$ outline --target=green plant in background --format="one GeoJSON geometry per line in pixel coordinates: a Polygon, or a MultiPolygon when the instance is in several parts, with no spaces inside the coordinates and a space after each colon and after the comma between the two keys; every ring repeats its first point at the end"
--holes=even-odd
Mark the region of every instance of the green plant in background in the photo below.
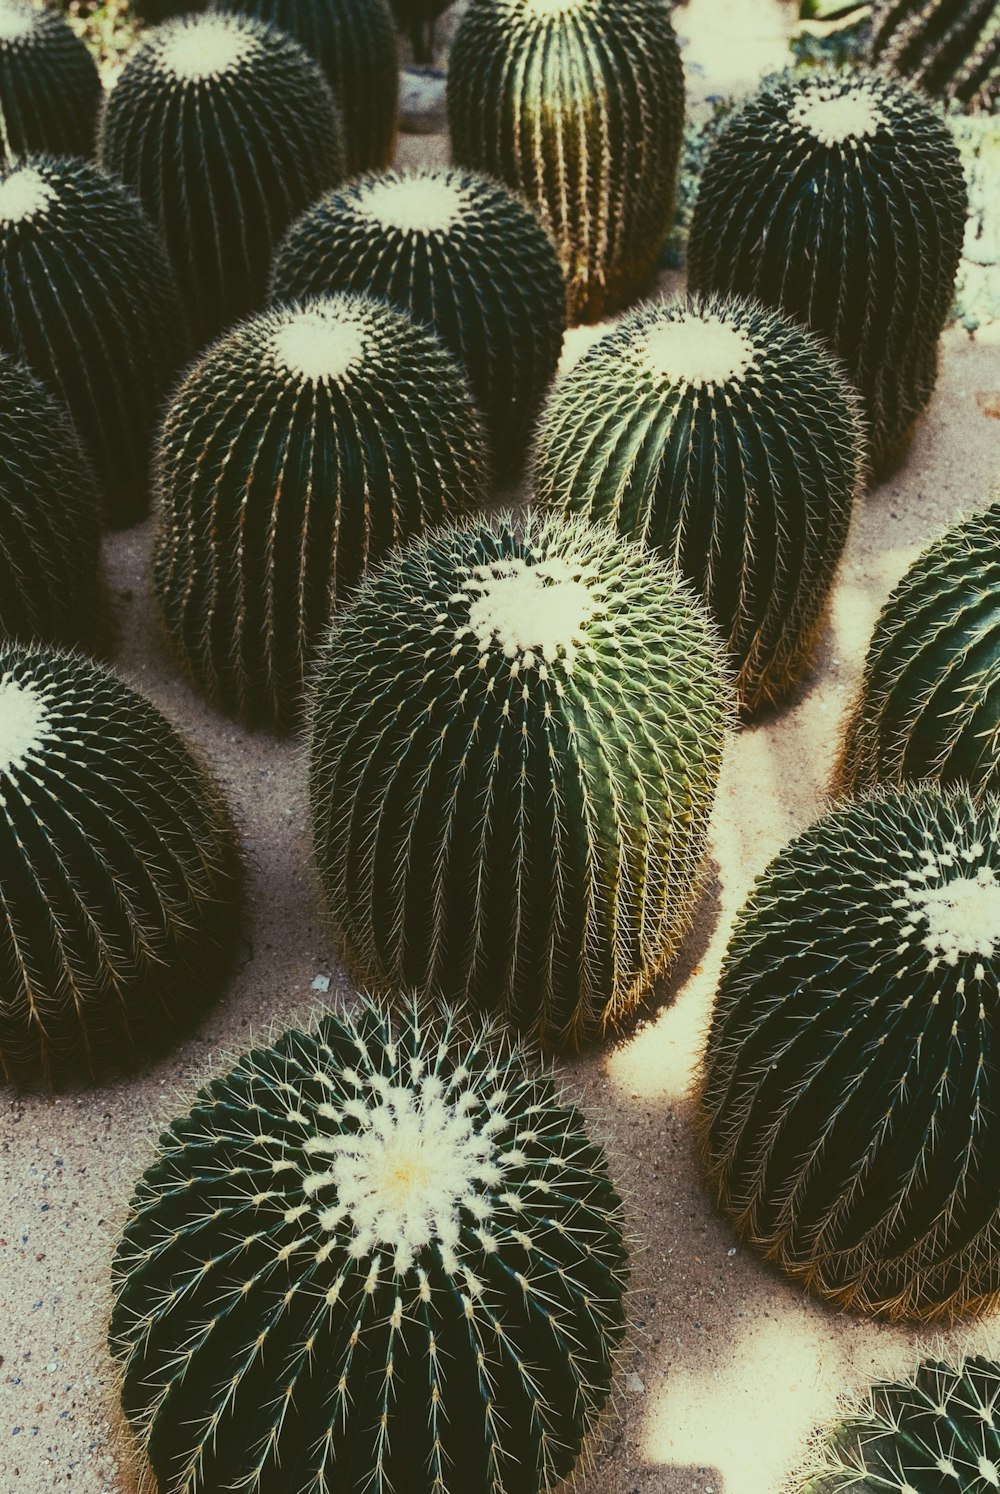
{"type": "Polygon", "coordinates": [[[312,680],[309,773],[314,846],[321,876],[347,955],[365,982],[470,1002],[552,1046],[574,1046],[628,1015],[675,953],[687,928],[700,879],[729,706],[721,652],[706,618],[674,570],[605,527],[566,517],[528,515],[518,526],[507,516],[471,521],[409,545],[367,580],[335,620],[312,680]]]}
{"type": "Polygon", "coordinates": [[[127,189],[84,160],[39,156],[26,158],[0,180],[0,348],[29,365],[65,401],[96,472],[111,524],[127,525],[143,517],[149,506],[149,447],[162,400],[191,345],[176,283],[159,236],[127,189]]]}
{"type": "Polygon", "coordinates": [[[9,642],[0,644],[0,1076],[9,1083],[57,1085],[97,1078],[142,1062],[200,1017],[219,986],[235,940],[240,874],[234,832],[226,809],[206,770],[156,708],[104,668],[77,654],[9,642]]]}
{"type": "Polygon", "coordinates": [[[247,16],[210,12],[165,23],[144,35],[107,98],[99,140],[100,162],[134,188],[163,233],[190,309],[197,341],[202,344],[263,302],[272,248],[296,214],[344,174],[344,146],[338,109],[318,64],[295,42],[276,29],[247,16]]]}
{"type": "Polygon", "coordinates": [[[372,563],[402,541],[485,500],[486,457],[479,419],[460,370],[435,337],[394,308],[369,297],[342,295],[269,311],[247,320],[217,342],[188,374],[168,406],[154,462],[159,516],[153,557],[156,590],[171,640],[198,684],[229,709],[285,727],[292,723],[299,708],[305,673],[332,610],[372,563]]]}
{"type": "Polygon", "coordinates": [[[533,204],[556,245],[568,285],[569,321],[595,321],[638,295],[651,279],[673,216],[684,116],[683,70],[667,4],[653,0],[470,0],[454,39],[449,63],[447,100],[454,160],[504,179],[533,204]]]}
{"type": "Polygon", "coordinates": [[[932,777],[946,783],[965,782],[977,793],[1000,791],[1000,502],[960,523],[934,542],[908,570],[882,610],[869,648],[861,685],[848,722],[834,791],[848,796],[876,786],[932,777]]]}
{"type": "Polygon", "coordinates": [[[707,108],[686,115],[675,206],[673,225],[661,252],[660,265],[664,269],[680,270],[685,267],[688,235],[702,172],[724,122],[737,104],[733,98],[716,97],[710,100],[707,108]]]}
{"type": "Polygon", "coordinates": [[[9,166],[15,158],[28,152],[50,151],[54,154],[93,155],[102,86],[96,66],[83,42],[78,39],[64,19],[53,11],[39,11],[27,0],[2,0],[0,7],[0,166],[9,166]]]}
{"type": "Polygon", "coordinates": [[[783,1270],[841,1306],[894,1318],[947,1318],[992,1307],[1000,1294],[1000,1086],[995,1041],[1000,960],[1000,799],[992,795],[977,805],[966,791],[927,785],[871,798],[827,814],[782,851],[759,878],[732,934],[724,963],[704,1059],[701,1123],[710,1186],[740,1235],[783,1270]]]}
{"type": "Polygon", "coordinates": [[[115,1259],[111,1346],[122,1361],[122,1407],[137,1429],[162,1494],[217,1494],[239,1487],[270,1494],[309,1489],[418,1494],[538,1494],[569,1474],[606,1401],[624,1321],[623,1294],[627,1269],[620,1202],[609,1180],[604,1154],[550,1078],[491,1032],[466,1029],[449,1017],[425,1017],[415,1004],[396,1020],[365,998],[354,1016],[329,1013],[314,1032],[288,1031],[271,1047],[255,1049],[199,1093],[189,1114],[174,1121],[138,1187],[115,1259]]]}
{"type": "Polygon", "coordinates": [[[495,466],[506,476],[520,465],[542,397],[557,366],[565,323],[565,287],[554,249],[533,213],[500,183],[474,172],[430,167],[417,172],[372,174],[353,180],[313,204],[292,227],[276,252],[271,282],[272,296],[281,299],[349,290],[382,296],[432,327],[467,370],[474,397],[486,418],[495,466]]]}
{"type": "Polygon", "coordinates": [[[791,38],[790,46],[796,66],[842,67],[863,64],[866,59],[870,42],[871,26],[870,20],[871,4],[863,0],[800,0],[799,17],[803,24],[791,38]]]}
{"type": "Polygon", "coordinates": [[[819,338],[780,315],[732,297],[665,301],[640,306],[591,348],[554,386],[534,434],[534,492],[538,502],[615,524],[620,533],[651,547],[680,570],[705,602],[730,652],[741,704],[747,713],[784,696],[808,667],[823,622],[827,598],[847,534],[853,502],[864,478],[863,427],[858,399],[819,338]]]}
{"type": "Polygon", "coordinates": [[[873,0],[872,15],[871,60],[908,79],[933,96],[955,101],[967,109],[988,111],[1000,102],[1000,5],[997,0],[873,0]]]}
{"type": "Polygon", "coordinates": [[[453,0],[391,0],[393,11],[400,25],[405,27],[409,33],[415,64],[429,64],[433,61],[436,21],[449,6],[453,0]]]}
{"type": "Polygon", "coordinates": [[[959,153],[943,119],[911,89],[877,74],[806,72],[772,76],[726,123],[702,176],[689,242],[689,279],[693,290],[739,293],[785,311],[827,338],[864,398],[875,475],[885,476],[902,454],[914,423],[930,399],[937,373],[937,343],[950,309],[966,223],[967,195],[959,153]]]}

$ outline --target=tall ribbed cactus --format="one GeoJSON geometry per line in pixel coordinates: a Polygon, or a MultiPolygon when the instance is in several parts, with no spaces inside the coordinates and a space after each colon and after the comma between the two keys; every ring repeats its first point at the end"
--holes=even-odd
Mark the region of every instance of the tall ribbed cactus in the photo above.
{"type": "Polygon", "coordinates": [[[725,124],[703,173],[693,217],[688,250],[689,282],[698,291],[736,292],[785,311],[825,337],[841,359],[864,400],[875,474],[886,473],[902,454],[912,426],[929,401],[936,380],[938,339],[950,308],[965,228],[967,195],[959,152],[944,121],[912,88],[876,74],[809,72],[772,76],[725,124]]]}
{"type": "Polygon", "coordinates": [[[848,722],[836,790],[851,795],[879,784],[897,784],[926,777],[968,783],[976,793],[1000,791],[1000,507],[1000,502],[957,525],[931,545],[910,568],[883,608],[870,645],[860,689],[848,722]]]}
{"type": "Polygon", "coordinates": [[[250,17],[212,12],[169,21],[144,36],[109,94],[100,128],[100,162],[135,189],[163,233],[188,303],[197,340],[202,344],[263,302],[272,248],[296,214],[344,175],[344,145],[338,107],[317,63],[296,43],[281,32],[250,17]]]}
{"type": "Polygon", "coordinates": [[[161,1494],[369,1490],[374,1494],[539,1494],[569,1473],[607,1398],[624,1319],[623,1290],[627,1268],[620,1207],[601,1150],[551,1081],[489,1031],[467,1031],[449,1018],[424,1018],[416,1007],[396,1021],[365,1000],[354,1017],[329,1014],[314,1032],[289,1031],[272,1047],[255,1049],[199,1093],[189,1114],[174,1121],[136,1192],[115,1261],[111,1346],[123,1362],[122,1401],[143,1442],[161,1494]]]}
{"type": "Polygon", "coordinates": [[[9,166],[16,157],[32,152],[93,155],[102,89],[97,67],[83,41],[77,38],[64,18],[54,11],[39,10],[28,0],[0,0],[0,167],[9,166]]]}
{"type": "Polygon", "coordinates": [[[735,298],[710,298],[642,305],[591,348],[555,386],[539,420],[534,443],[534,491],[539,502],[614,523],[622,534],[643,542],[677,565],[705,601],[730,649],[744,710],[781,698],[809,665],[863,472],[863,436],[858,400],[819,339],[785,318],[735,298]]]}
{"type": "Polygon", "coordinates": [[[293,226],[276,253],[271,292],[281,299],[350,289],[383,296],[432,327],[466,367],[475,398],[487,420],[496,466],[506,474],[520,464],[543,393],[557,366],[565,323],[565,286],[553,248],[533,213],[501,184],[477,173],[431,168],[416,172],[374,174],[352,181],[315,203],[293,226]]]}
{"type": "Polygon", "coordinates": [[[62,1084],[135,1065],[199,1016],[215,992],[234,941],[240,871],[233,832],[225,807],[207,773],[159,711],[106,670],[79,655],[7,642],[0,645],[0,1072],[6,1082],[62,1084]]]}
{"type": "Polygon", "coordinates": [[[792,1276],[844,1306],[890,1317],[938,1318],[988,1308],[1000,1298],[1000,1077],[995,1040],[1000,972],[1000,798],[989,797],[978,807],[965,791],[927,787],[876,797],[828,814],[781,852],[759,880],[736,925],[725,959],[704,1061],[703,1140],[711,1185],[741,1235],[792,1276]]]}
{"type": "Polygon", "coordinates": [[[475,506],[486,497],[486,458],[479,420],[459,368],[432,334],[395,309],[368,297],[344,295],[279,309],[250,318],[214,345],[177,390],[167,410],[156,457],[159,523],[155,547],[155,586],[170,636],[198,683],[230,709],[287,727],[298,709],[305,673],[334,605],[389,548],[441,520],[475,506]]]}
{"type": "Polygon", "coordinates": [[[652,275],[673,214],[684,114],[683,72],[667,0],[470,0],[453,41],[448,74],[448,108],[454,160],[504,179],[534,205],[556,244],[568,284],[569,321],[594,321],[640,293],[652,275]]]}
{"type": "Polygon", "coordinates": [[[348,954],[365,981],[469,1001],[553,1045],[575,1045],[629,1013],[674,953],[687,927],[701,870],[729,703],[720,652],[706,619],[675,572],[641,549],[579,519],[527,515],[519,528],[505,516],[465,524],[410,545],[362,585],[353,603],[339,613],[317,665],[311,695],[310,795],[315,847],[321,877],[348,954]]]}
{"type": "Polygon", "coordinates": [[[996,0],[875,0],[872,18],[871,59],[912,81],[933,96],[956,100],[967,109],[989,109],[1000,100],[1000,3],[996,0]]]}
{"type": "Polygon", "coordinates": [[[0,348],[25,361],[66,402],[102,488],[111,523],[128,525],[143,516],[149,503],[149,446],[163,396],[189,351],[188,331],[176,284],[159,237],[129,191],[82,159],[29,157],[0,180],[0,348]]]}

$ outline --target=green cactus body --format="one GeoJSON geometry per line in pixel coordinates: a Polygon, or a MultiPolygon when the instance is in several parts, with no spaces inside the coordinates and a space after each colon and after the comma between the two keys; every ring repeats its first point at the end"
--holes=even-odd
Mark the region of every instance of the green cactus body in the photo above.
{"type": "Polygon", "coordinates": [[[411,545],[367,581],[336,619],[312,681],[310,783],[314,842],[320,873],[347,952],[365,982],[468,1001],[554,1046],[576,1045],[629,1012],[678,948],[698,885],[728,712],[728,691],[714,634],[683,582],[651,554],[581,520],[528,515],[519,529],[506,517],[466,524],[411,545]]]}
{"type": "Polygon", "coordinates": [[[894,1318],[946,1318],[991,1307],[1000,1295],[1000,1084],[994,1040],[1000,967],[1000,798],[976,805],[967,792],[930,786],[875,797],[828,814],[781,851],[759,880],[735,927],[726,956],[707,1045],[701,1106],[704,1149],[711,1185],[742,1237],[792,1276],[843,1307],[894,1318]]]}
{"type": "Polygon", "coordinates": [[[64,18],[54,11],[40,11],[28,0],[0,0],[0,167],[9,167],[18,156],[34,152],[88,156],[93,154],[102,89],[97,68],[84,42],[77,38],[64,18]]]}
{"type": "Polygon", "coordinates": [[[783,317],[746,302],[711,298],[642,305],[595,345],[557,382],[543,410],[534,441],[534,492],[539,502],[613,523],[627,537],[644,542],[678,567],[704,599],[731,652],[744,711],[751,712],[766,700],[779,700],[802,674],[811,657],[863,474],[863,434],[858,400],[819,339],[783,317]]]}
{"type": "Polygon", "coordinates": [[[127,189],[82,159],[30,157],[0,180],[0,348],[27,363],[66,403],[103,490],[108,520],[117,526],[132,523],[144,515],[149,505],[148,453],[154,424],[166,391],[189,350],[188,332],[178,290],[159,237],[127,189]]]}
{"type": "Polygon", "coordinates": [[[639,294],[651,278],[672,220],[683,129],[684,99],[683,71],[667,0],[471,0],[453,40],[448,73],[448,108],[454,160],[504,179],[534,205],[556,245],[568,285],[569,321],[595,321],[639,294]]]}
{"type": "Polygon", "coordinates": [[[314,204],[293,226],[278,249],[272,274],[272,296],[285,299],[348,289],[382,296],[432,327],[467,369],[473,394],[485,416],[497,467],[507,474],[521,462],[541,399],[558,363],[565,323],[565,289],[555,252],[533,213],[501,184],[476,173],[446,169],[428,169],[420,172],[372,174],[352,181],[314,204]]]}
{"type": "Polygon", "coordinates": [[[390,1494],[539,1494],[569,1473],[606,1400],[624,1320],[623,1291],[627,1266],[620,1203],[608,1178],[604,1154],[551,1081],[488,1031],[469,1033],[447,1017],[425,1021],[415,1007],[395,1023],[367,1000],[354,1017],[328,1014],[314,1032],[289,1031],[272,1047],[255,1049],[199,1093],[190,1113],[172,1123],[136,1193],[115,1260],[111,1345],[123,1362],[123,1408],[139,1432],[162,1494],[220,1494],[238,1487],[260,1494],[390,1494]]]}
{"type": "Polygon", "coordinates": [[[287,727],[298,710],[305,672],[335,604],[391,546],[484,500],[486,489],[486,457],[480,425],[462,373],[434,336],[394,308],[368,297],[343,295],[280,308],[251,318],[220,339],[188,374],[167,409],[155,461],[159,521],[153,556],[156,589],[170,636],[198,683],[229,709],[287,727]]]}
{"type": "Polygon", "coordinates": [[[691,289],[741,294],[782,310],[824,336],[842,361],[863,398],[875,475],[884,475],[901,456],[914,423],[928,403],[936,380],[938,339],[950,309],[965,229],[967,194],[959,152],[944,121],[915,91],[889,78],[852,71],[788,73],[765,80],[757,94],[727,121],[704,169],[687,246],[691,289]]]}
{"type": "Polygon", "coordinates": [[[68,413],[27,369],[0,353],[0,640],[15,638],[94,649],[104,641],[107,614],[100,555],[101,509],[95,481],[68,413]]]}
{"type": "Polygon", "coordinates": [[[965,782],[977,793],[1000,791],[1000,502],[947,531],[912,565],[881,612],[870,646],[859,692],[849,719],[835,786],[837,792],[849,796],[879,785],[902,785],[905,781],[933,777],[945,783],[965,782]]]}
{"type": "Polygon", "coordinates": [[[293,218],[344,174],[344,145],[338,107],[317,63],[291,38],[251,17],[211,12],[165,23],[144,35],[108,96],[100,130],[99,152],[102,165],[135,189],[165,237],[200,345],[263,303],[272,248],[293,218]]]}
{"type": "Polygon", "coordinates": [[[996,0],[875,0],[872,18],[871,59],[916,84],[932,96],[958,101],[967,110],[983,109],[988,111],[1000,101],[1000,3],[996,0]]]}
{"type": "Polygon", "coordinates": [[[197,1018],[219,985],[234,939],[240,877],[234,834],[227,812],[210,778],[160,712],[103,668],[77,654],[6,642],[0,647],[0,1075],[12,1083],[62,1085],[136,1065],[197,1018]]]}

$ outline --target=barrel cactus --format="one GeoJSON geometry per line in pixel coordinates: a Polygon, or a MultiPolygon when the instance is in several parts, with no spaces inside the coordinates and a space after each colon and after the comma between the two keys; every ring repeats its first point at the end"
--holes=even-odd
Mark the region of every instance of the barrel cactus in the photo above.
{"type": "Polygon", "coordinates": [[[153,562],[156,588],[170,636],[199,685],[228,708],[284,727],[292,723],[315,646],[335,604],[391,546],[484,500],[487,466],[479,420],[458,366],[430,332],[374,298],[342,295],[276,309],[250,318],[214,344],[187,376],[168,406],[155,459],[159,515],[153,562]]]}
{"type": "Polygon", "coordinates": [[[969,784],[976,793],[1000,791],[1000,500],[987,510],[957,525],[929,547],[910,568],[881,612],[868,652],[861,686],[848,722],[835,788],[847,796],[881,784],[894,785],[927,777],[969,784]]]}
{"type": "Polygon", "coordinates": [[[29,0],[0,0],[0,166],[9,166],[18,156],[35,151],[89,156],[93,154],[102,89],[97,67],[87,48],[58,12],[37,9],[29,0]]]}
{"type": "Polygon", "coordinates": [[[933,96],[957,101],[968,110],[989,109],[1000,102],[1000,5],[997,0],[875,0],[872,18],[871,59],[912,81],[933,96]]]}
{"type": "Polygon", "coordinates": [[[0,348],[25,362],[66,402],[101,485],[110,522],[119,525],[135,522],[147,511],[149,499],[148,459],[153,427],[164,395],[189,351],[188,332],[178,290],[159,237],[129,191],[83,159],[27,157],[0,180],[0,348]]]}
{"type": "Polygon", "coordinates": [[[339,181],[344,171],[344,147],[339,111],[318,64],[291,38],[252,17],[212,12],[179,17],[145,34],[107,97],[98,150],[102,164],[134,188],[162,230],[190,310],[200,345],[263,303],[272,248],[293,218],[316,196],[339,181]]]}
{"type": "Polygon", "coordinates": [[[8,1082],[59,1085],[133,1066],[198,1017],[219,984],[233,944],[240,866],[229,816],[207,773],[160,712],[106,669],[77,654],[6,641],[0,647],[0,1074],[8,1082]]]}
{"type": "Polygon", "coordinates": [[[707,620],[676,573],[647,552],[579,519],[527,514],[519,527],[506,515],[459,525],[412,544],[369,579],[337,618],[316,666],[311,695],[310,789],[314,844],[322,880],[347,954],[366,983],[470,1002],[552,1046],[574,1046],[631,1011],[678,948],[697,889],[726,725],[728,698],[719,649],[707,620]]]}
{"type": "Polygon", "coordinates": [[[501,184],[476,173],[430,168],[415,172],[372,174],[350,182],[314,204],[294,225],[275,254],[271,293],[279,297],[321,294],[331,290],[356,290],[382,296],[431,326],[466,367],[475,398],[485,415],[497,468],[507,474],[522,460],[535,415],[558,361],[565,322],[565,288],[555,252],[533,213],[501,184]]]}
{"type": "Polygon", "coordinates": [[[885,475],[901,456],[913,425],[931,397],[937,374],[937,342],[950,308],[965,230],[967,195],[959,151],[943,119],[912,88],[876,73],[808,71],[773,76],[726,122],[705,167],[694,211],[688,250],[689,283],[695,291],[735,292],[784,310],[826,338],[839,356],[863,398],[875,475],[885,475]]]}
{"type": "Polygon", "coordinates": [[[684,100],[683,70],[666,0],[471,0],[456,32],[449,63],[447,100],[454,160],[504,179],[534,205],[556,245],[567,280],[569,321],[594,321],[636,296],[651,278],[672,219],[683,128],[684,100]]]}
{"type": "Polygon", "coordinates": [[[857,398],[820,340],[784,317],[737,298],[669,301],[640,306],[598,342],[554,386],[535,433],[534,488],[538,501],[616,524],[619,531],[650,546],[679,567],[707,604],[730,650],[745,711],[781,698],[805,670],[813,651],[863,473],[862,423],[857,398]]]}
{"type": "Polygon", "coordinates": [[[929,785],[878,795],[829,813],[782,851],[759,879],[735,927],[725,959],[707,1045],[701,1103],[704,1149],[712,1187],[741,1236],[794,1277],[843,1306],[888,1317],[943,1318],[991,1307],[1000,1296],[1000,1081],[995,1044],[1000,973],[1000,799],[992,795],[977,805],[966,790],[929,785]]]}

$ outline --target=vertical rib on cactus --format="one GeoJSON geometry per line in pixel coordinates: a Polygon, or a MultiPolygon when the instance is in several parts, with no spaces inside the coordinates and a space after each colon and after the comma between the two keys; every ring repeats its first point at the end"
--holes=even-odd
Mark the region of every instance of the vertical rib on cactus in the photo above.
{"type": "Polygon", "coordinates": [[[7,167],[18,157],[31,152],[88,156],[93,154],[102,89],[97,67],[82,39],[77,38],[64,18],[52,10],[40,11],[28,0],[0,0],[0,167],[7,167]]]}
{"type": "Polygon", "coordinates": [[[1000,99],[1000,5],[997,0],[875,0],[872,18],[871,59],[916,84],[931,95],[958,101],[968,110],[982,109],[988,112],[1000,99]]]}

